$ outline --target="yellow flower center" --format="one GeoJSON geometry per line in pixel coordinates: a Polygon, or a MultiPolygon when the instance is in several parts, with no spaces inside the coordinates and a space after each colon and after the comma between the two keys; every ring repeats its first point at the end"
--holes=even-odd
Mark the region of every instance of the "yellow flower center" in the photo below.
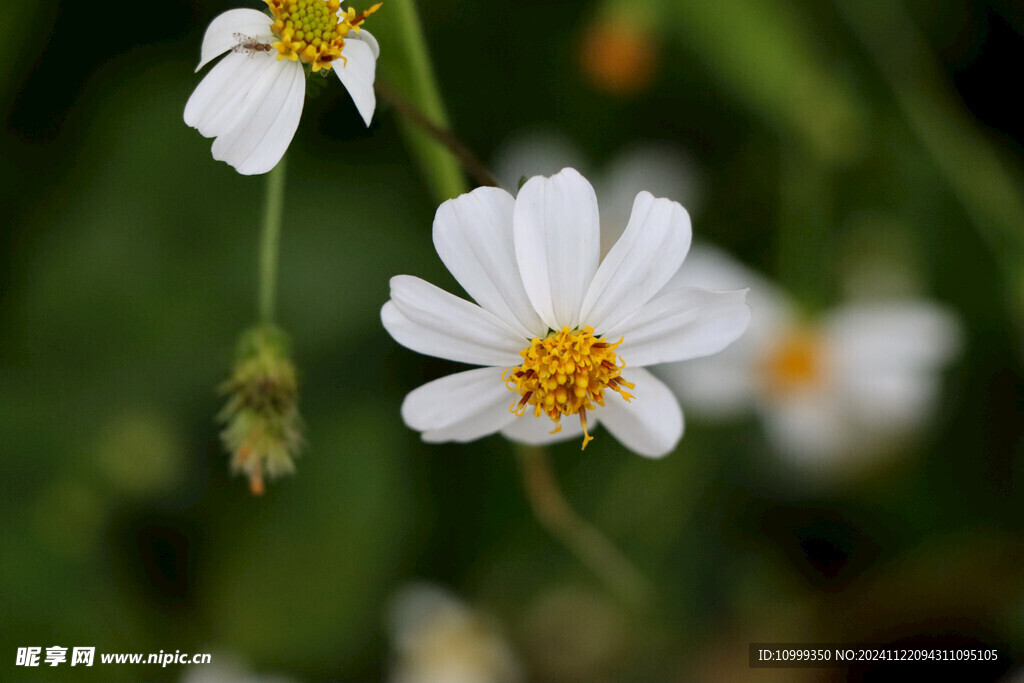
{"type": "Polygon", "coordinates": [[[345,59],[341,54],[347,34],[351,31],[358,33],[366,17],[378,10],[381,2],[358,14],[351,7],[339,15],[340,0],[265,0],[273,16],[272,32],[281,40],[273,43],[273,48],[278,51],[278,60],[288,59],[294,61],[300,60],[311,65],[313,72],[332,69],[332,62],[338,58],[345,59]]]}
{"type": "Polygon", "coordinates": [[[624,364],[614,351],[623,342],[608,343],[601,337],[594,337],[594,328],[587,326],[579,331],[564,326],[560,332],[552,332],[544,339],[535,337],[527,348],[519,352],[523,359],[522,365],[505,371],[502,377],[508,388],[521,396],[521,400],[512,403],[509,410],[519,416],[524,415],[528,405],[533,407],[535,418],[545,414],[555,423],[554,434],[561,430],[561,416],[579,414],[584,433],[583,449],[593,438],[588,434],[586,410],[605,405],[604,392],[606,388],[617,392],[627,401],[634,397],[625,389],[633,389],[635,385],[619,377],[624,364]]]}
{"type": "Polygon", "coordinates": [[[824,347],[819,334],[812,330],[800,329],[789,332],[778,345],[767,354],[761,365],[762,375],[770,391],[777,393],[788,393],[814,387],[822,382],[825,377],[824,347]]]}

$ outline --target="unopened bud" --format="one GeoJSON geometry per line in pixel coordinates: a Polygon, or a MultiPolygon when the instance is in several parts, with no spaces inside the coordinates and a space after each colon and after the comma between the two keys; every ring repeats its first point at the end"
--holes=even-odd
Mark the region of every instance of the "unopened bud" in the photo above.
{"type": "Polygon", "coordinates": [[[232,472],[243,472],[248,476],[253,495],[263,494],[265,474],[271,478],[294,471],[293,459],[297,456],[303,444],[301,417],[298,410],[298,391],[295,368],[289,356],[287,337],[280,329],[270,326],[261,326],[246,331],[240,339],[232,376],[220,389],[230,397],[217,418],[226,425],[220,435],[225,447],[230,452],[232,472]]]}
{"type": "Polygon", "coordinates": [[[659,66],[657,36],[642,13],[627,13],[620,16],[613,14],[597,18],[585,29],[580,48],[580,58],[584,73],[595,87],[613,95],[622,96],[632,96],[644,91],[652,84],[659,66]]]}

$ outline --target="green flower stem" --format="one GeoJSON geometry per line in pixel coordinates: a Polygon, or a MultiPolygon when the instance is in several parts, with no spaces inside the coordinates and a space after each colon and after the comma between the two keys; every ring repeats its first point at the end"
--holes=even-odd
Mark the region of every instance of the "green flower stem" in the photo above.
{"type": "Polygon", "coordinates": [[[375,87],[378,98],[388,102],[409,122],[419,127],[422,131],[441,144],[455,157],[466,172],[470,174],[479,186],[501,187],[499,183],[483,163],[476,156],[454,133],[438,126],[394,89],[378,82],[375,87]]]}
{"type": "MultiPolygon", "coordinates": [[[[382,57],[380,67],[384,80],[399,92],[439,130],[448,130],[449,124],[433,71],[425,39],[414,0],[387,0],[374,27],[374,34],[381,44],[382,57]]],[[[439,202],[458,196],[469,189],[457,158],[442,144],[427,132],[408,121],[402,121],[403,132],[435,198],[439,202]]]]}
{"type": "Polygon", "coordinates": [[[276,305],[276,290],[279,241],[283,210],[286,162],[283,158],[267,175],[267,190],[265,200],[259,263],[259,290],[258,311],[260,324],[273,325],[276,305]]]}
{"type": "Polygon", "coordinates": [[[643,574],[598,530],[578,515],[568,503],[559,488],[546,450],[540,447],[516,446],[516,453],[520,466],[526,496],[538,521],[616,594],[627,603],[639,607],[647,605],[653,593],[652,586],[643,574]]]}
{"type": "MultiPolygon", "coordinates": [[[[700,63],[721,86],[763,118],[781,134],[794,138],[823,162],[841,165],[857,158],[867,141],[867,112],[853,91],[827,67],[830,58],[818,46],[816,36],[804,26],[808,23],[793,3],[782,0],[718,0],[714,2],[680,2],[676,0],[635,0],[627,5],[632,13],[637,2],[647,7],[667,36],[698,57],[700,63]]],[[[606,6],[621,6],[612,0],[605,0],[606,6]]]]}
{"type": "Polygon", "coordinates": [[[941,72],[934,54],[901,3],[888,0],[836,0],[837,9],[874,61],[893,94],[906,123],[941,172],[980,233],[1006,268],[1008,276],[1016,276],[1016,269],[1024,264],[1024,202],[1021,198],[1024,181],[969,117],[941,72]]]}

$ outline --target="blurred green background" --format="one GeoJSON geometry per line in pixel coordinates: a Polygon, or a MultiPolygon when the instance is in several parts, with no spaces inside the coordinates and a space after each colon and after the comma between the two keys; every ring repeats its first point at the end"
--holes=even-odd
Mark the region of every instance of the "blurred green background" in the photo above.
{"type": "MultiPolygon", "coordinates": [[[[279,320],[292,336],[309,442],[295,475],[272,483],[261,499],[230,475],[214,419],[237,335],[255,319],[255,268],[263,184],[211,159],[209,142],[181,122],[206,24],[235,2],[171,0],[151,6],[8,0],[0,33],[4,219],[0,234],[1,632],[4,679],[177,680],[189,667],[14,668],[17,646],[95,646],[98,652],[227,652],[253,669],[302,679],[381,680],[390,671],[386,608],[397,588],[416,578],[439,584],[497,621],[530,680],[857,680],[885,670],[748,670],[747,643],[760,641],[877,642],[1000,647],[998,663],[961,670],[973,680],[999,680],[1024,658],[1022,323],[1024,316],[1024,105],[1015,99],[1024,49],[1024,10],[1013,0],[797,1],[767,0],[489,3],[437,0],[419,7],[441,91],[454,131],[486,161],[515,132],[540,125],[566,131],[597,167],[640,141],[666,141],[689,152],[700,171],[704,196],[693,216],[695,234],[729,250],[815,308],[839,302],[849,261],[879,252],[913,274],[919,293],[943,301],[963,318],[966,350],[947,373],[935,426],[865,475],[816,488],[787,472],[753,420],[715,427],[691,420],[679,449],[661,462],[638,458],[607,437],[580,453],[574,441],[551,452],[566,498],[621,548],[657,586],[656,606],[642,612],[622,604],[538,524],[525,501],[511,445],[496,436],[468,445],[424,446],[397,411],[406,391],[458,368],[401,348],[385,334],[378,320],[392,274],[411,273],[458,292],[429,242],[436,197],[407,150],[395,113],[383,104],[368,131],[338,86],[309,99],[290,152],[280,269],[279,320]],[[634,64],[625,82],[614,68],[634,64]]],[[[404,47],[387,37],[388,2],[369,26],[382,36],[381,78],[404,47]]]]}

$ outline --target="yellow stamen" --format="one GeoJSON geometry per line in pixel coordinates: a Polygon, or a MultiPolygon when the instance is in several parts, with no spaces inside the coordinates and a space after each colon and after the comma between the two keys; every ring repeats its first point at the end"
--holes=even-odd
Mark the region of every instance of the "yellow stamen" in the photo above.
{"type": "Polygon", "coordinates": [[[824,381],[826,373],[823,344],[819,334],[812,330],[798,329],[787,334],[779,344],[766,355],[760,366],[764,380],[770,391],[777,393],[788,393],[814,387],[824,381]]]}
{"type": "Polygon", "coordinates": [[[272,47],[278,52],[277,59],[299,60],[310,65],[313,72],[331,69],[334,61],[340,59],[347,65],[347,59],[341,54],[345,44],[345,38],[352,29],[359,33],[359,28],[366,18],[380,8],[381,3],[377,3],[369,9],[357,14],[352,7],[340,13],[340,0],[265,0],[273,16],[272,31],[280,40],[273,43],[272,47]]]}
{"type": "Polygon", "coordinates": [[[583,444],[581,450],[585,448],[588,443],[593,440],[594,437],[590,436],[587,428],[588,426],[586,415],[586,408],[581,407],[579,412],[580,418],[580,422],[583,429],[584,435],[584,439],[583,444]]]}
{"type": "Polygon", "coordinates": [[[606,342],[603,337],[595,337],[593,328],[588,326],[581,330],[564,327],[558,332],[551,332],[545,339],[535,338],[521,353],[523,365],[505,370],[502,377],[508,388],[523,397],[510,405],[510,411],[519,416],[525,415],[527,405],[534,406],[534,417],[546,415],[556,424],[552,434],[561,431],[560,419],[564,415],[579,414],[584,433],[583,448],[594,438],[589,435],[586,411],[595,409],[595,405],[605,405],[604,389],[612,389],[628,402],[634,396],[627,391],[635,386],[619,376],[625,364],[615,352],[622,340],[612,343],[606,342]]]}

